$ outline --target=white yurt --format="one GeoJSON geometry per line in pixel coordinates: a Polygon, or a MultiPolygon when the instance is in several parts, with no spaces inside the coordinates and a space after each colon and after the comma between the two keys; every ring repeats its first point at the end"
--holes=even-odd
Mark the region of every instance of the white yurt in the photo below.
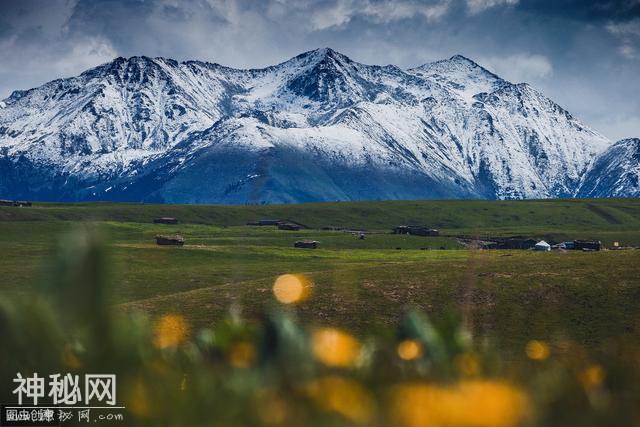
{"type": "Polygon", "coordinates": [[[551,247],[546,241],[542,240],[534,245],[534,250],[539,251],[550,251],[551,249],[551,247]]]}

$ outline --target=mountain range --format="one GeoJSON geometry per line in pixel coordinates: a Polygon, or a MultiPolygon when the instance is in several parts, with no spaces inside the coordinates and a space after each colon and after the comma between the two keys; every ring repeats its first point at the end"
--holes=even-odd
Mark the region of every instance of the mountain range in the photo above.
{"type": "Polygon", "coordinates": [[[102,200],[171,203],[291,203],[312,201],[459,198],[504,199],[575,197],[640,197],[640,139],[628,139],[613,143],[526,83],[512,84],[461,55],[406,70],[393,66],[363,65],[333,50],[326,48],[307,52],[278,65],[260,69],[235,69],[212,63],[141,57],[119,58],[71,78],[55,80],[33,89],[14,92],[0,103],[0,198],[64,201],[102,200]]]}

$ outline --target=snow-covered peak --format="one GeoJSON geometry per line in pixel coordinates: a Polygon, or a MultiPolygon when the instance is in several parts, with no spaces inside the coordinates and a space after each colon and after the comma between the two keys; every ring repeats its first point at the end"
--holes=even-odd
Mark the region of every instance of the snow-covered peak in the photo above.
{"type": "Polygon", "coordinates": [[[454,55],[449,59],[436,61],[408,70],[408,72],[422,78],[434,80],[454,90],[464,99],[469,103],[474,103],[473,97],[480,93],[489,93],[501,88],[509,83],[473,61],[461,55],[454,55]]]}
{"type": "Polygon", "coordinates": [[[615,145],[619,144],[622,145],[627,145],[633,147],[640,147],[640,138],[637,138],[633,137],[635,138],[627,138],[617,141],[615,145]]]}
{"type": "Polygon", "coordinates": [[[635,156],[639,161],[640,159],[640,138],[629,138],[618,141],[615,145],[625,146],[629,149],[633,156],[635,156]]]}
{"type": "Polygon", "coordinates": [[[627,138],[619,141],[612,145],[595,159],[590,168],[583,178],[577,194],[581,197],[640,197],[640,138],[627,138]]]}
{"type": "Polygon", "coordinates": [[[379,93],[384,90],[383,75],[397,73],[397,70],[357,63],[346,56],[329,48],[324,48],[306,52],[275,66],[259,70],[247,70],[253,75],[248,84],[248,93],[245,98],[256,107],[307,115],[310,123],[316,123],[318,118],[332,115],[342,109],[360,102],[374,100],[379,93]]]}
{"type": "Polygon", "coordinates": [[[100,76],[104,76],[110,74],[114,75],[118,74],[122,76],[123,73],[145,73],[157,68],[158,64],[155,59],[144,56],[133,56],[128,58],[118,57],[111,61],[88,70],[82,73],[79,77],[92,78],[100,76]]]}
{"type": "Polygon", "coordinates": [[[477,78],[481,77],[488,80],[498,81],[502,79],[496,75],[467,57],[457,54],[448,59],[440,60],[424,64],[408,71],[418,74],[422,73],[425,75],[450,75],[461,79],[468,78],[477,78]]]}
{"type": "Polygon", "coordinates": [[[32,191],[44,191],[47,199],[110,197],[115,200],[216,201],[299,201],[359,198],[456,197],[513,198],[571,196],[591,161],[610,143],[529,85],[509,83],[469,59],[459,55],[405,71],[393,65],[382,66],[361,64],[327,47],[306,52],[274,66],[258,69],[235,69],[214,63],[139,56],[115,59],[72,78],[55,80],[31,90],[13,92],[0,110],[0,196],[14,188],[24,188],[20,197],[29,198],[32,191]],[[276,194],[274,189],[250,189],[259,175],[261,182],[277,183],[288,195],[276,194]],[[308,160],[303,169],[296,169],[302,155],[308,160]]]}
{"type": "Polygon", "coordinates": [[[348,62],[354,62],[347,56],[328,47],[324,47],[308,51],[300,54],[276,66],[276,67],[294,63],[297,63],[302,61],[308,63],[316,63],[326,61],[336,61],[345,63],[348,62]]]}
{"type": "Polygon", "coordinates": [[[473,66],[477,66],[479,65],[472,60],[460,54],[456,54],[451,57],[450,57],[448,61],[461,63],[465,63],[469,64],[473,66]]]}

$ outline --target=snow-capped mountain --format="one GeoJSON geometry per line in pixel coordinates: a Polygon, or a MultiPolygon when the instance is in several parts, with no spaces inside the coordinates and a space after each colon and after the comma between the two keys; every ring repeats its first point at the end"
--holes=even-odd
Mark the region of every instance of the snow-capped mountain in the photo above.
{"type": "Polygon", "coordinates": [[[263,203],[374,199],[470,198],[540,198],[573,196],[596,156],[608,149],[610,142],[527,84],[511,84],[461,55],[408,70],[392,66],[363,65],[327,48],[307,52],[276,66],[263,69],[241,70],[197,61],[177,62],[171,59],[139,57],[119,58],[72,78],[52,81],[36,89],[14,92],[0,107],[0,197],[45,200],[112,200],[199,203],[263,203]]]}
{"type": "Polygon", "coordinates": [[[618,141],[602,154],[597,157],[583,178],[578,193],[579,197],[640,197],[640,138],[631,138],[618,141]]]}

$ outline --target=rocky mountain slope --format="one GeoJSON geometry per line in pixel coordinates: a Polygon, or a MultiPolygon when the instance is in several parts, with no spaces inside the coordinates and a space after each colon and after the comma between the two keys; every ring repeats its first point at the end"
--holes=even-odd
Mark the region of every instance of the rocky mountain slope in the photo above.
{"type": "Polygon", "coordinates": [[[36,89],[15,92],[0,105],[0,197],[45,200],[104,200],[191,203],[267,203],[373,199],[476,198],[496,199],[566,197],[587,191],[586,171],[595,171],[593,163],[597,155],[609,152],[609,141],[527,84],[511,84],[461,55],[405,71],[395,66],[362,65],[331,49],[317,49],[266,69],[242,70],[197,61],[177,62],[169,59],[140,57],[119,58],[72,78],[52,81],[36,89]]]}
{"type": "Polygon", "coordinates": [[[577,194],[581,197],[640,197],[640,138],[631,138],[618,141],[602,154],[598,156],[584,176],[577,194]]]}

